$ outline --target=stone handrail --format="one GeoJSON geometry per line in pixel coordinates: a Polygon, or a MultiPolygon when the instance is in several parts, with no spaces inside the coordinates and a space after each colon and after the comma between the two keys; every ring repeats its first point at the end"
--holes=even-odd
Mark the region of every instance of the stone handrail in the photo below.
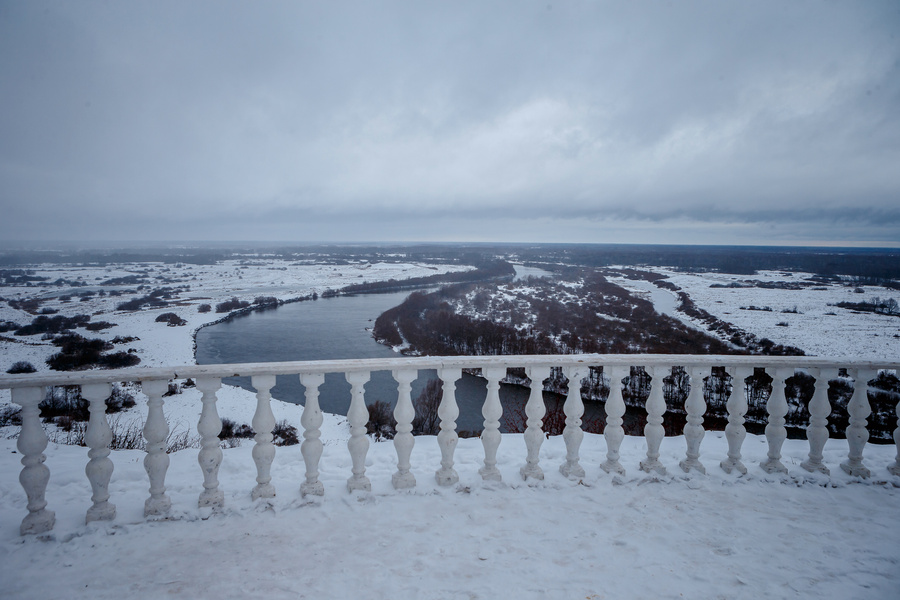
{"type": "MultiPolygon", "coordinates": [[[[501,480],[496,458],[501,441],[499,384],[510,368],[525,368],[531,380],[531,394],[525,408],[527,427],[524,434],[527,454],[520,472],[524,479],[544,479],[540,458],[543,416],[542,383],[553,367],[561,367],[570,381],[580,381],[592,366],[602,366],[610,377],[610,393],[606,403],[606,461],[599,465],[605,472],[625,473],[619,458],[625,408],[621,382],[632,366],[642,366],[653,379],[647,403],[646,458],[638,465],[642,471],[666,474],[666,466],[659,460],[666,406],[661,381],[677,366],[685,368],[692,384],[685,406],[688,418],[683,432],[687,447],[681,470],[706,472],[699,460],[705,410],[702,381],[714,367],[723,367],[736,380],[746,380],[756,368],[764,368],[773,379],[765,433],[769,447],[767,459],[759,465],[768,473],[787,472],[781,461],[781,448],[786,438],[785,417],[786,412],[785,381],[801,368],[815,378],[815,392],[809,403],[809,458],[800,466],[809,471],[830,472],[823,462],[823,449],[828,437],[827,418],[831,411],[827,394],[829,378],[843,368],[856,383],[870,381],[879,370],[897,370],[900,362],[805,357],[682,355],[544,355],[536,356],[429,357],[185,366],[0,377],[0,389],[11,388],[13,402],[22,406],[22,426],[16,446],[23,456],[20,480],[28,499],[28,512],[21,525],[22,535],[47,532],[54,526],[55,514],[46,508],[45,493],[50,475],[43,452],[49,441],[40,423],[39,408],[45,386],[80,385],[91,410],[85,440],[89,448],[86,473],[94,494],[85,521],[114,519],[116,510],[107,488],[114,468],[109,445],[113,436],[104,410],[112,382],[140,382],[149,402],[143,435],[146,441],[145,467],[150,483],[150,496],[145,503],[145,516],[166,515],[172,508],[164,483],[169,461],[164,444],[169,431],[163,408],[169,379],[193,378],[202,394],[198,430],[202,441],[198,459],[204,480],[198,502],[201,507],[222,507],[225,499],[217,478],[223,456],[218,437],[222,424],[216,409],[216,393],[224,377],[249,376],[258,394],[252,425],[256,435],[252,454],[257,470],[257,484],[251,491],[253,500],[275,496],[270,470],[275,454],[272,431],[275,425],[270,393],[278,375],[298,375],[306,390],[301,423],[304,440],[300,448],[307,469],[301,495],[324,495],[324,488],[317,475],[323,447],[320,428],[324,420],[317,399],[325,373],[343,373],[351,386],[351,404],[347,415],[351,430],[348,447],[353,466],[347,484],[349,490],[371,490],[364,463],[369,446],[364,386],[373,371],[390,370],[399,385],[395,410],[397,467],[392,479],[395,489],[415,487],[416,481],[409,463],[415,440],[411,433],[414,412],[409,390],[420,369],[436,369],[443,384],[438,441],[442,458],[435,475],[438,485],[452,485],[459,481],[453,459],[457,442],[455,384],[464,369],[480,369],[487,380],[487,395],[482,409],[484,460],[479,472],[484,480],[501,480]]],[[[851,476],[870,477],[870,471],[863,463],[863,451],[868,439],[866,419],[870,412],[866,385],[856,385],[849,404],[848,455],[840,467],[851,476]]],[[[571,384],[564,404],[566,459],[558,468],[564,476],[577,479],[585,476],[579,457],[584,409],[580,386],[571,384]]],[[[729,450],[719,465],[725,472],[748,472],[741,460],[741,446],[746,434],[743,420],[748,408],[745,386],[735,385],[727,403],[728,421],[725,431],[729,450]]],[[[900,477],[900,450],[888,470],[900,477]]],[[[900,426],[893,433],[895,445],[900,449],[900,426]]]]}

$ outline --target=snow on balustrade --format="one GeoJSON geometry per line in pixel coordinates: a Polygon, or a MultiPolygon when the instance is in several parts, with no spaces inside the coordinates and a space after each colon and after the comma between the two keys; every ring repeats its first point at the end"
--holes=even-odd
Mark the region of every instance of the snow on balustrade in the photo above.
{"type": "MultiPolygon", "coordinates": [[[[392,482],[395,489],[415,488],[417,482],[411,467],[414,410],[410,385],[421,369],[437,369],[444,391],[438,411],[441,429],[436,439],[442,457],[434,478],[440,486],[455,485],[461,478],[454,468],[454,452],[458,442],[455,422],[459,414],[454,391],[463,369],[480,369],[488,384],[484,406],[483,465],[478,471],[484,481],[502,481],[496,458],[502,439],[499,387],[509,368],[525,368],[530,380],[531,393],[526,406],[525,456],[520,472],[523,481],[544,479],[544,472],[540,464],[545,408],[542,396],[543,382],[553,367],[562,367],[570,381],[581,382],[590,367],[602,367],[610,379],[610,393],[606,403],[606,461],[598,466],[608,473],[625,475],[618,451],[624,438],[622,419],[625,410],[622,383],[630,367],[642,366],[651,377],[645,429],[646,457],[639,465],[640,470],[661,478],[669,471],[660,459],[660,445],[664,437],[663,415],[667,409],[662,387],[676,365],[685,367],[691,385],[686,403],[685,458],[678,464],[685,473],[694,470],[705,476],[706,470],[700,460],[705,409],[702,383],[713,367],[723,367],[737,382],[727,402],[728,423],[724,431],[729,450],[720,465],[724,472],[748,473],[740,457],[748,401],[745,385],[755,368],[765,368],[772,378],[772,391],[767,402],[768,423],[764,429],[769,453],[760,466],[766,473],[788,473],[781,454],[785,440],[786,382],[800,368],[815,378],[815,392],[809,403],[808,458],[801,466],[807,471],[831,475],[822,453],[828,439],[827,420],[831,410],[828,394],[829,379],[847,368],[855,387],[849,406],[848,451],[841,470],[854,477],[866,478],[873,475],[862,460],[867,441],[866,418],[870,412],[866,384],[881,370],[896,370],[900,363],[796,357],[620,355],[435,357],[200,366],[91,372],[72,374],[37,374],[0,377],[0,388],[11,388],[13,402],[22,406],[22,426],[17,445],[23,456],[20,482],[29,502],[21,527],[21,535],[45,533],[54,527],[55,514],[47,509],[46,490],[51,474],[44,462],[48,440],[40,422],[38,406],[45,386],[79,384],[89,404],[90,418],[85,440],[90,449],[85,470],[93,492],[85,521],[113,520],[117,509],[110,497],[109,484],[115,467],[109,446],[113,436],[104,410],[112,381],[139,381],[148,399],[144,435],[147,444],[144,465],[150,485],[144,517],[166,517],[173,505],[166,493],[165,481],[169,460],[164,446],[169,429],[163,405],[170,378],[194,378],[202,394],[198,430],[202,440],[198,456],[202,479],[198,507],[222,508],[226,500],[217,478],[223,455],[217,436],[223,426],[215,405],[223,376],[250,376],[258,399],[252,423],[256,435],[252,455],[257,471],[256,484],[249,492],[253,500],[273,498],[277,492],[270,472],[276,453],[272,432],[276,425],[270,394],[278,374],[298,377],[306,389],[301,452],[307,470],[299,491],[302,495],[322,496],[326,491],[318,476],[323,447],[321,439],[322,413],[318,404],[318,389],[327,373],[343,373],[351,387],[349,452],[352,464],[347,490],[372,490],[365,468],[369,442],[366,432],[368,413],[362,393],[373,371],[390,370],[399,385],[394,416],[398,424],[394,444],[397,460],[392,482]]],[[[584,407],[580,385],[571,385],[564,406],[566,456],[558,470],[566,477],[578,481],[586,475],[580,456],[584,407]]],[[[900,477],[900,450],[896,461],[886,470],[900,477]]],[[[900,448],[900,426],[893,431],[894,443],[900,448]]]]}

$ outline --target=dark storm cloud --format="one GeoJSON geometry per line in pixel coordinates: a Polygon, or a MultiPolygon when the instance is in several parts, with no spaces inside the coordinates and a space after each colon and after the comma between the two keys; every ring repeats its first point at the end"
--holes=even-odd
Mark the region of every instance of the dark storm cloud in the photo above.
{"type": "Polygon", "coordinates": [[[0,193],[3,238],[200,239],[478,239],[564,241],[800,242],[900,242],[900,168],[900,5],[893,2],[465,3],[183,3],[8,2],[0,4],[0,193]]]}

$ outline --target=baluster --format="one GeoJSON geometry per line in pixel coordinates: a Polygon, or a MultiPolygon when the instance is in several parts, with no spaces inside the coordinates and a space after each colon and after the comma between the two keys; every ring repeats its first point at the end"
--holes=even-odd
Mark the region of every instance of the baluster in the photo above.
{"type": "Polygon", "coordinates": [[[898,402],[895,411],[898,418],[898,424],[893,433],[893,437],[897,451],[897,455],[893,464],[888,466],[888,471],[895,476],[900,476],[900,402],[898,402]]]}
{"type": "Polygon", "coordinates": [[[587,373],[587,367],[583,365],[567,367],[565,373],[568,380],[568,394],[563,409],[566,416],[565,425],[563,436],[566,446],[566,462],[560,465],[559,469],[563,476],[572,479],[580,479],[585,477],[585,472],[579,462],[579,453],[584,434],[581,426],[584,407],[581,391],[581,382],[587,373]]]}
{"type": "Polygon", "coordinates": [[[196,386],[202,393],[202,409],[197,428],[201,438],[201,448],[198,454],[198,460],[203,476],[203,490],[199,495],[198,506],[220,508],[224,506],[224,493],[218,489],[219,483],[217,477],[223,456],[218,436],[222,428],[222,422],[217,412],[216,404],[217,400],[216,391],[222,387],[220,378],[203,377],[196,379],[196,386]]]}
{"type": "Polygon", "coordinates": [[[318,467],[323,451],[323,444],[321,440],[321,426],[323,422],[323,415],[319,405],[319,386],[324,383],[324,373],[302,373],[298,376],[305,389],[305,403],[301,419],[301,424],[304,430],[304,440],[301,446],[301,451],[306,467],[306,481],[301,484],[300,490],[302,498],[308,495],[324,496],[324,484],[317,479],[319,474],[318,467]]]}
{"type": "Polygon", "coordinates": [[[459,415],[459,410],[455,395],[456,381],[462,377],[461,368],[444,368],[439,371],[439,375],[443,383],[443,392],[442,399],[438,412],[440,419],[440,430],[437,439],[442,454],[441,467],[435,474],[437,483],[442,486],[447,486],[455,484],[459,481],[459,476],[453,467],[454,463],[454,452],[458,442],[458,435],[456,431],[456,420],[459,415]]]}
{"type": "Polygon", "coordinates": [[[822,463],[824,446],[829,437],[827,426],[827,418],[831,412],[831,407],[828,397],[829,378],[827,370],[816,368],[807,369],[810,375],[816,378],[814,394],[808,405],[810,420],[807,429],[807,436],[810,447],[807,461],[801,462],[801,467],[810,472],[818,471],[828,475],[831,471],[822,463]]]}
{"type": "Polygon", "coordinates": [[[82,395],[89,403],[89,421],[84,443],[90,448],[88,455],[90,459],[85,468],[85,472],[91,485],[93,505],[87,510],[86,523],[99,520],[112,520],[116,513],[116,506],[109,502],[109,484],[114,468],[113,461],[109,458],[110,450],[109,446],[113,436],[106,415],[106,399],[110,397],[111,392],[109,383],[82,385],[82,395]]]}
{"type": "Polygon", "coordinates": [[[526,464],[520,468],[520,473],[526,482],[529,477],[539,480],[544,480],[544,474],[539,464],[539,456],[540,448],[544,439],[544,434],[542,430],[542,419],[545,414],[546,409],[543,398],[543,381],[541,376],[546,368],[534,367],[529,367],[526,372],[531,380],[530,388],[531,392],[525,408],[527,426],[524,436],[527,452],[526,464]]]}
{"type": "Polygon", "coordinates": [[[732,378],[732,392],[726,404],[728,412],[728,423],[724,429],[728,444],[728,458],[720,462],[720,466],[727,474],[735,470],[742,474],[747,474],[747,469],[741,460],[741,447],[747,433],[743,424],[748,405],[746,390],[746,379],[752,375],[752,368],[746,367],[729,367],[725,369],[732,378]]]}
{"type": "Polygon", "coordinates": [[[706,405],[703,393],[703,376],[706,370],[694,367],[689,370],[691,390],[685,404],[687,415],[687,422],[684,429],[684,435],[687,447],[686,459],[679,463],[683,471],[687,473],[693,468],[706,475],[706,469],[699,460],[700,446],[705,434],[703,426],[703,416],[706,411],[706,405]]]}
{"type": "Polygon", "coordinates": [[[770,369],[775,373],[769,373],[773,377],[772,392],[767,402],[767,412],[769,416],[765,431],[769,448],[767,460],[760,463],[761,467],[768,473],[782,472],[787,474],[787,468],[780,462],[782,445],[786,437],[785,418],[788,408],[785,393],[785,380],[794,374],[794,368],[767,368],[767,373],[770,369]]]}
{"type": "Polygon", "coordinates": [[[21,414],[22,424],[17,443],[17,449],[23,456],[20,461],[23,466],[19,479],[28,499],[27,508],[29,512],[22,521],[20,528],[20,535],[41,534],[51,530],[55,523],[55,512],[46,509],[45,494],[50,475],[50,469],[44,464],[46,457],[43,453],[48,444],[48,439],[40,423],[39,406],[43,396],[43,387],[29,387],[27,388],[12,388],[11,393],[12,402],[22,406],[21,414]]]}
{"type": "Polygon", "coordinates": [[[848,460],[840,465],[848,475],[866,478],[871,475],[870,470],[862,462],[864,449],[869,436],[867,429],[867,418],[871,412],[868,400],[868,381],[875,377],[876,371],[869,369],[853,369],[848,373],[854,380],[854,392],[848,405],[849,425],[846,432],[849,448],[848,460]]]}
{"type": "Polygon", "coordinates": [[[366,476],[365,459],[369,446],[369,442],[365,432],[369,414],[364,401],[364,384],[370,379],[370,373],[366,371],[355,371],[346,373],[346,378],[351,385],[351,404],[347,414],[351,429],[351,436],[348,442],[348,447],[352,462],[352,475],[347,481],[349,491],[360,490],[371,491],[371,483],[366,476]]]}
{"type": "Polygon", "coordinates": [[[484,429],[481,437],[485,455],[484,466],[478,470],[484,480],[502,481],[502,476],[496,465],[496,456],[501,440],[501,435],[499,431],[499,420],[502,415],[502,407],[499,396],[499,381],[506,376],[506,367],[492,367],[482,369],[484,376],[487,380],[487,393],[482,412],[484,419],[484,429]]]}
{"type": "Polygon", "coordinates": [[[414,369],[402,369],[392,371],[393,378],[398,381],[398,400],[393,413],[394,418],[397,422],[394,444],[398,459],[397,470],[391,478],[395,489],[403,489],[415,487],[416,479],[410,471],[410,456],[415,443],[414,437],[411,433],[413,421],[415,414],[411,399],[411,383],[418,375],[418,371],[414,369]]]}
{"type": "Polygon", "coordinates": [[[649,373],[651,377],[651,387],[650,394],[646,403],[646,410],[648,414],[647,421],[644,431],[647,447],[647,459],[640,463],[640,470],[647,472],[655,471],[660,475],[666,475],[666,469],[659,460],[660,454],[659,450],[665,431],[662,425],[666,406],[663,394],[663,379],[666,374],[671,373],[671,367],[649,367],[649,373]]]}
{"type": "Polygon", "coordinates": [[[622,381],[625,376],[627,367],[612,366],[608,368],[604,367],[604,371],[608,371],[610,380],[610,392],[605,407],[607,417],[604,435],[607,445],[607,460],[599,466],[607,473],[613,472],[624,476],[626,471],[619,461],[620,456],[619,449],[624,438],[623,417],[626,409],[622,393],[622,381]]]}
{"type": "Polygon", "coordinates": [[[146,443],[146,455],[144,459],[144,466],[150,481],[150,497],[145,501],[144,516],[155,516],[167,514],[171,507],[171,500],[165,493],[165,478],[170,461],[166,451],[166,440],[169,433],[169,428],[163,412],[163,396],[168,390],[168,380],[152,380],[141,382],[143,392],[148,396],[148,414],[143,433],[146,443]]]}
{"type": "Polygon", "coordinates": [[[251,493],[251,499],[256,500],[260,498],[273,498],[276,494],[275,488],[271,481],[271,476],[270,472],[276,451],[273,442],[274,436],[272,432],[275,426],[275,420],[270,401],[271,397],[270,390],[276,383],[276,377],[272,375],[254,375],[251,379],[253,387],[257,390],[257,404],[255,413],[252,420],[252,426],[255,432],[255,444],[252,450],[252,456],[257,468],[256,484],[251,493]]]}

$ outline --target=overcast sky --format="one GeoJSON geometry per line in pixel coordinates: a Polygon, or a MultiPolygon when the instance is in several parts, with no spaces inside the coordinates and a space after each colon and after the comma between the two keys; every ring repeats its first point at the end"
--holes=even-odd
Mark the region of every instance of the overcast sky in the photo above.
{"type": "Polygon", "coordinates": [[[466,241],[900,245],[900,1],[547,2],[222,2],[61,2],[0,0],[0,238],[54,240],[466,241]]]}

